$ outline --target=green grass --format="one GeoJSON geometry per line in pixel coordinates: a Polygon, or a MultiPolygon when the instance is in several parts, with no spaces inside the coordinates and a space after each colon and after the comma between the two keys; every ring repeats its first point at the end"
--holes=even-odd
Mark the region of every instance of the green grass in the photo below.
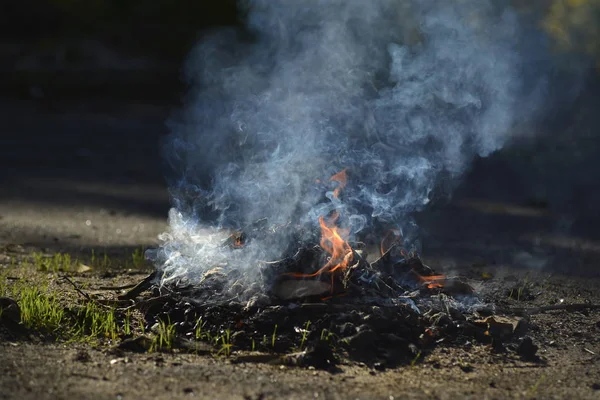
{"type": "Polygon", "coordinates": [[[104,270],[117,265],[117,263],[112,260],[104,250],[101,257],[98,257],[94,249],[92,249],[91,252],[90,262],[90,266],[94,268],[104,269],[104,270]]]}
{"type": "Polygon", "coordinates": [[[21,310],[21,321],[27,328],[47,333],[58,334],[64,327],[64,322],[66,318],[64,308],[60,303],[57,296],[46,289],[41,287],[31,286],[23,286],[18,293],[17,300],[21,310]]]}
{"type": "Polygon", "coordinates": [[[127,310],[124,317],[123,322],[123,333],[128,336],[130,336],[132,332],[131,327],[131,311],[129,310],[127,310]]]}
{"type": "Polygon", "coordinates": [[[78,262],[73,262],[70,254],[60,253],[56,253],[52,256],[48,256],[42,253],[34,253],[32,254],[34,266],[41,271],[55,272],[64,271],[70,271],[73,265],[78,262]]]}
{"type": "Polygon", "coordinates": [[[52,278],[48,276],[28,279],[23,278],[11,284],[7,283],[6,276],[0,276],[0,295],[13,298],[19,305],[21,312],[21,324],[29,330],[42,334],[48,339],[53,338],[58,341],[77,342],[85,342],[114,341],[122,335],[131,334],[131,312],[119,313],[113,308],[102,306],[93,301],[76,301],[64,291],[53,285],[52,278]]]}
{"type": "Polygon", "coordinates": [[[76,321],[72,328],[73,336],[72,340],[89,341],[87,340],[105,339],[113,341],[117,339],[120,333],[124,333],[118,325],[114,309],[107,309],[99,306],[92,302],[88,302],[77,311],[77,316],[76,321]]]}
{"type": "Polygon", "coordinates": [[[140,247],[133,250],[132,253],[124,257],[110,257],[106,251],[99,254],[92,248],[89,260],[89,265],[94,268],[103,269],[107,269],[117,267],[140,269],[145,268],[147,264],[145,257],[145,247],[140,247]]]}
{"type": "Polygon", "coordinates": [[[421,357],[421,351],[419,351],[416,355],[411,361],[410,366],[412,368],[414,368],[421,357]]]}
{"type": "Polygon", "coordinates": [[[104,269],[108,268],[112,265],[111,261],[106,252],[104,252],[103,257],[101,264],[101,267],[104,269]]]}
{"type": "Polygon", "coordinates": [[[210,341],[210,334],[208,331],[204,331],[204,328],[206,324],[206,321],[203,321],[202,317],[200,317],[196,324],[195,333],[195,339],[197,340],[201,340],[205,339],[210,341]]]}
{"type": "Polygon", "coordinates": [[[310,321],[307,321],[303,330],[300,345],[299,350],[302,350],[303,348],[309,333],[309,327],[311,323],[310,321]]]}
{"type": "Polygon", "coordinates": [[[525,297],[524,295],[528,292],[526,291],[531,290],[532,283],[530,282],[529,277],[528,275],[525,275],[524,279],[521,281],[518,287],[511,289],[508,297],[510,300],[514,300],[521,301],[525,297]]]}
{"type": "Polygon", "coordinates": [[[90,260],[90,265],[97,268],[106,269],[119,266],[120,265],[125,268],[141,269],[146,267],[147,263],[145,257],[145,247],[141,247],[133,250],[131,254],[124,259],[116,260],[114,258],[110,258],[105,251],[100,259],[92,248],[90,260]]]}
{"type": "Polygon", "coordinates": [[[143,316],[139,316],[137,320],[138,326],[143,336],[146,332],[145,331],[145,322],[143,316]]]}
{"type": "Polygon", "coordinates": [[[158,351],[168,351],[172,350],[175,338],[175,325],[169,322],[166,322],[161,320],[158,324],[158,328],[155,336],[152,341],[150,349],[151,352],[158,351]]]}
{"type": "Polygon", "coordinates": [[[43,286],[22,286],[18,291],[16,298],[21,310],[21,321],[24,326],[33,331],[52,334],[58,339],[79,342],[86,342],[102,340],[115,341],[125,330],[119,326],[114,309],[104,308],[93,302],[88,301],[70,309],[66,307],[60,299],[59,294],[43,286]]]}
{"type": "Polygon", "coordinates": [[[217,356],[222,354],[228,357],[231,355],[231,351],[232,345],[231,340],[230,329],[227,329],[220,337],[221,345],[221,349],[217,352],[217,356]]]}
{"type": "MultiPolygon", "coordinates": [[[[141,247],[133,250],[131,254],[123,259],[118,259],[112,258],[104,251],[101,255],[97,254],[96,250],[92,248],[89,260],[89,264],[92,268],[107,269],[114,267],[122,266],[126,268],[130,268],[141,269],[146,267],[147,263],[145,257],[145,249],[141,247]]],[[[23,267],[29,266],[30,261],[37,270],[47,272],[66,272],[73,271],[79,264],[79,259],[73,259],[71,255],[66,253],[56,253],[52,255],[48,255],[40,252],[35,252],[32,256],[31,260],[23,263],[23,267]]],[[[11,266],[16,266],[14,258],[11,261],[11,266]]]]}
{"type": "MultiPolygon", "coordinates": [[[[39,334],[43,340],[67,343],[82,343],[100,345],[113,344],[123,338],[148,334],[151,341],[149,351],[171,351],[175,344],[176,326],[168,321],[160,321],[153,332],[146,332],[146,322],[142,314],[138,310],[109,307],[97,301],[85,294],[84,284],[71,282],[71,286],[64,283],[64,277],[58,275],[54,272],[72,270],[72,266],[77,262],[75,258],[60,252],[50,256],[37,253],[31,257],[25,258],[26,264],[18,260],[16,269],[0,270],[0,295],[12,298],[20,305],[22,317],[21,324],[35,335],[39,334]],[[13,279],[7,279],[9,271],[13,279]],[[77,293],[77,289],[83,290],[83,294],[77,293]]],[[[209,325],[203,318],[199,318],[194,329],[194,338],[211,344],[214,348],[214,354],[228,357],[232,354],[236,335],[229,329],[219,328],[209,325]]],[[[262,335],[250,338],[252,350],[270,351],[276,349],[285,342],[277,336],[279,327],[275,323],[271,335],[262,335]]],[[[303,350],[314,331],[311,321],[306,321],[299,342],[299,349],[303,350]]],[[[105,252],[99,257],[96,251],[92,251],[91,258],[95,266],[115,265],[105,252]]],[[[142,248],[138,248],[131,253],[131,263],[138,266],[145,261],[142,248]]],[[[334,335],[324,328],[321,332],[321,340],[330,341],[334,335]]]]}
{"type": "Polygon", "coordinates": [[[133,252],[131,256],[134,268],[140,268],[144,267],[146,262],[144,254],[145,252],[144,248],[136,248],[133,252]]]}
{"type": "Polygon", "coordinates": [[[7,282],[8,270],[0,270],[0,297],[8,297],[9,295],[8,287],[7,282]]]}
{"type": "Polygon", "coordinates": [[[338,339],[339,338],[337,335],[325,328],[323,328],[321,332],[320,339],[322,341],[328,342],[332,342],[334,339],[338,339]]]}
{"type": "Polygon", "coordinates": [[[275,324],[273,333],[272,334],[271,343],[271,347],[274,348],[275,346],[276,338],[276,334],[278,325],[276,324],[275,324]]]}
{"type": "MultiPolygon", "coordinates": [[[[0,296],[13,298],[18,304],[21,310],[21,324],[33,334],[38,334],[45,340],[70,343],[76,342],[91,343],[98,345],[113,343],[121,338],[139,334],[145,334],[145,320],[139,312],[132,310],[121,310],[103,305],[89,298],[83,298],[75,294],[71,287],[64,286],[57,272],[73,272],[79,264],[78,260],[69,254],[57,253],[50,255],[38,252],[21,260],[11,259],[9,268],[0,269],[0,296]],[[8,279],[9,274],[17,279],[8,279]]],[[[175,324],[161,322],[154,336],[152,350],[169,350],[173,347],[175,335],[175,324]]],[[[119,264],[105,252],[100,255],[93,249],[88,264],[92,267],[108,268],[119,264]]],[[[126,259],[121,259],[122,263],[142,267],[145,262],[143,248],[136,248],[126,259]]],[[[198,336],[202,335],[209,340],[213,339],[208,331],[203,331],[204,323],[201,323],[197,331],[198,336]]],[[[230,336],[225,335],[221,344],[227,348],[230,343],[230,336]]],[[[85,290],[82,284],[79,289],[85,290]]]]}
{"type": "Polygon", "coordinates": [[[90,261],[91,265],[95,265],[96,261],[95,251],[93,248],[91,251],[91,256],[90,261]]]}

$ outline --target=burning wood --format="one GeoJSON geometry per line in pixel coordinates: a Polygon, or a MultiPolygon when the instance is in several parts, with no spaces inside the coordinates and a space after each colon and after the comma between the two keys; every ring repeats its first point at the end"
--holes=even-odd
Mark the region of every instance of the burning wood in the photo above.
{"type": "Polygon", "coordinates": [[[321,248],[325,250],[330,256],[329,261],[321,268],[317,271],[309,274],[293,273],[286,274],[292,276],[299,278],[305,278],[316,277],[324,273],[328,273],[332,274],[336,271],[345,270],[353,260],[354,256],[354,252],[346,240],[348,232],[335,226],[335,223],[340,215],[336,211],[327,224],[322,216],[318,219],[322,232],[322,237],[320,243],[321,248]]]}

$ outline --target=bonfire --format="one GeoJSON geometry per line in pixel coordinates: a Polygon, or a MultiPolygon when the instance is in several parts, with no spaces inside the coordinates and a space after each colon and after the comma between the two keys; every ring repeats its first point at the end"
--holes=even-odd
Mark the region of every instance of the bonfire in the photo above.
{"type": "MultiPolygon", "coordinates": [[[[341,225],[341,212],[333,209],[329,214],[318,216],[318,243],[299,242],[295,252],[279,260],[255,260],[264,278],[263,284],[245,287],[238,271],[222,266],[206,266],[203,276],[193,283],[183,279],[167,279],[156,272],[121,299],[137,298],[144,310],[148,329],[158,330],[168,322],[173,328],[180,348],[198,352],[206,341],[240,360],[256,360],[331,369],[341,362],[362,362],[382,368],[414,362],[438,345],[462,344],[475,340],[489,345],[492,351],[504,351],[506,343],[524,340],[527,327],[527,313],[499,312],[494,305],[485,303],[474,288],[479,282],[464,277],[444,275],[427,266],[415,249],[406,249],[399,228],[389,228],[382,232],[380,241],[375,247],[350,238],[350,231],[341,225]],[[149,296],[137,297],[146,289],[151,289],[149,296]]],[[[256,237],[281,234],[281,227],[270,227],[267,221],[262,220],[245,229],[230,232],[220,246],[227,251],[243,253],[256,237]]],[[[339,200],[348,182],[348,174],[346,169],[330,177],[335,186],[332,196],[339,200]]],[[[534,360],[536,347],[531,345],[518,347],[523,356],[534,360]]]]}

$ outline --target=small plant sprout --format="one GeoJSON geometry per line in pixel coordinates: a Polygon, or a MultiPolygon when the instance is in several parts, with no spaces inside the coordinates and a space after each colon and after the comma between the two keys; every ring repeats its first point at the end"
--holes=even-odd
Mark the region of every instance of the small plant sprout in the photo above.
{"type": "Polygon", "coordinates": [[[132,254],[132,259],[133,267],[135,268],[139,268],[143,267],[145,263],[144,250],[143,248],[136,248],[132,254]]]}
{"type": "Polygon", "coordinates": [[[115,316],[114,310],[103,310],[104,318],[103,333],[104,337],[113,341],[117,339],[118,335],[118,329],[115,316]]]}
{"type": "Polygon", "coordinates": [[[274,329],[271,340],[271,344],[274,349],[275,346],[276,338],[276,334],[278,325],[276,324],[275,323],[274,329]]]}
{"type": "Polygon", "coordinates": [[[337,335],[325,328],[323,328],[321,332],[320,339],[322,341],[329,342],[335,339],[335,340],[339,340],[339,338],[337,335]]]}
{"type": "Polygon", "coordinates": [[[253,353],[256,349],[255,339],[253,337],[251,346],[251,350],[253,353]]]}
{"type": "Polygon", "coordinates": [[[45,258],[43,254],[41,253],[36,253],[33,253],[34,266],[35,265],[42,271],[45,266],[45,258]]]}
{"type": "Polygon", "coordinates": [[[105,338],[105,339],[114,340],[118,337],[118,327],[114,312],[112,309],[104,309],[92,302],[88,302],[78,314],[79,318],[75,326],[76,334],[82,337],[88,337],[88,339],[105,338]]]}
{"type": "Polygon", "coordinates": [[[72,264],[72,260],[69,254],[56,253],[50,257],[45,256],[43,253],[33,253],[33,261],[36,268],[41,271],[55,272],[62,271],[70,271],[72,264]]]}
{"type": "Polygon", "coordinates": [[[421,356],[421,351],[419,351],[413,359],[410,364],[410,366],[414,368],[419,360],[421,356]]]}
{"type": "Polygon", "coordinates": [[[124,316],[123,327],[123,333],[128,336],[131,335],[131,311],[129,310],[128,309],[124,316]]]}
{"type": "Polygon", "coordinates": [[[307,321],[305,325],[304,329],[302,332],[302,334],[300,346],[300,350],[304,349],[303,348],[309,332],[310,321],[307,321]]]}
{"type": "Polygon", "coordinates": [[[141,316],[139,316],[138,319],[138,325],[140,329],[142,334],[145,334],[145,322],[143,317],[141,316]]]}
{"type": "Polygon", "coordinates": [[[158,328],[157,333],[152,342],[150,349],[150,351],[155,351],[163,349],[166,350],[171,350],[173,346],[175,337],[175,325],[169,322],[161,320],[158,324],[158,328]]]}
{"type": "Polygon", "coordinates": [[[8,294],[8,288],[6,284],[6,276],[5,272],[0,272],[0,297],[6,297],[8,294]]]}
{"type": "Polygon", "coordinates": [[[102,264],[102,268],[107,268],[109,267],[111,263],[109,258],[105,250],[103,257],[102,264]]]}
{"type": "Polygon", "coordinates": [[[206,320],[205,322],[202,317],[200,317],[197,322],[195,326],[195,331],[194,329],[196,341],[197,340],[201,340],[206,339],[210,340],[210,334],[208,331],[204,331],[204,328],[206,324],[206,320]]]}
{"type": "Polygon", "coordinates": [[[232,344],[230,338],[230,329],[227,329],[224,333],[220,338],[221,342],[221,348],[218,352],[217,355],[224,354],[228,357],[230,356],[232,344]]]}

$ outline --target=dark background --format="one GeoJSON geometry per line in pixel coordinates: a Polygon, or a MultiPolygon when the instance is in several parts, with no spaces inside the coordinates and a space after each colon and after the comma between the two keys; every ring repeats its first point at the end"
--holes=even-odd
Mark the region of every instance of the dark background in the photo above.
{"type": "MultiPolygon", "coordinates": [[[[164,122],[178,108],[187,88],[181,77],[181,67],[190,49],[206,32],[224,26],[243,26],[244,11],[232,0],[209,1],[191,0],[11,0],[0,3],[0,221],[1,243],[23,243],[55,249],[100,246],[115,248],[120,246],[151,245],[165,225],[169,202],[161,164],[160,139],[169,132],[164,122]],[[141,222],[146,226],[145,234],[130,227],[141,222]],[[118,225],[121,233],[115,237],[113,225],[118,225]],[[93,230],[84,224],[90,218],[93,230]]],[[[599,82],[596,60],[600,60],[599,4],[587,0],[565,10],[555,6],[562,1],[512,1],[519,11],[539,20],[540,26],[548,31],[565,68],[557,72],[553,95],[556,99],[542,124],[523,139],[486,159],[478,159],[453,198],[453,204],[440,203],[418,218],[422,219],[424,249],[435,250],[438,242],[450,243],[469,232],[495,240],[505,236],[530,246],[561,247],[548,236],[586,238],[586,252],[594,255],[600,251],[593,240],[600,239],[600,160],[598,92],[599,82]],[[574,99],[566,95],[574,73],[583,84],[574,99]],[[583,63],[588,66],[573,72],[572,65],[583,63]],[[436,213],[450,215],[443,224],[436,213]],[[533,212],[514,212],[513,205],[533,212]],[[533,231],[536,239],[521,239],[533,231]]]]}
{"type": "Polygon", "coordinates": [[[204,32],[223,26],[240,26],[243,16],[235,0],[207,1],[182,0],[178,1],[158,0],[154,1],[134,0],[7,0],[0,5],[0,35],[3,47],[0,51],[0,64],[3,70],[2,87],[16,96],[30,95],[29,86],[37,84],[54,97],[109,95],[156,102],[172,102],[181,90],[179,70],[187,54],[204,32]],[[140,60],[139,64],[128,68],[125,66],[134,59],[140,60]]]}

